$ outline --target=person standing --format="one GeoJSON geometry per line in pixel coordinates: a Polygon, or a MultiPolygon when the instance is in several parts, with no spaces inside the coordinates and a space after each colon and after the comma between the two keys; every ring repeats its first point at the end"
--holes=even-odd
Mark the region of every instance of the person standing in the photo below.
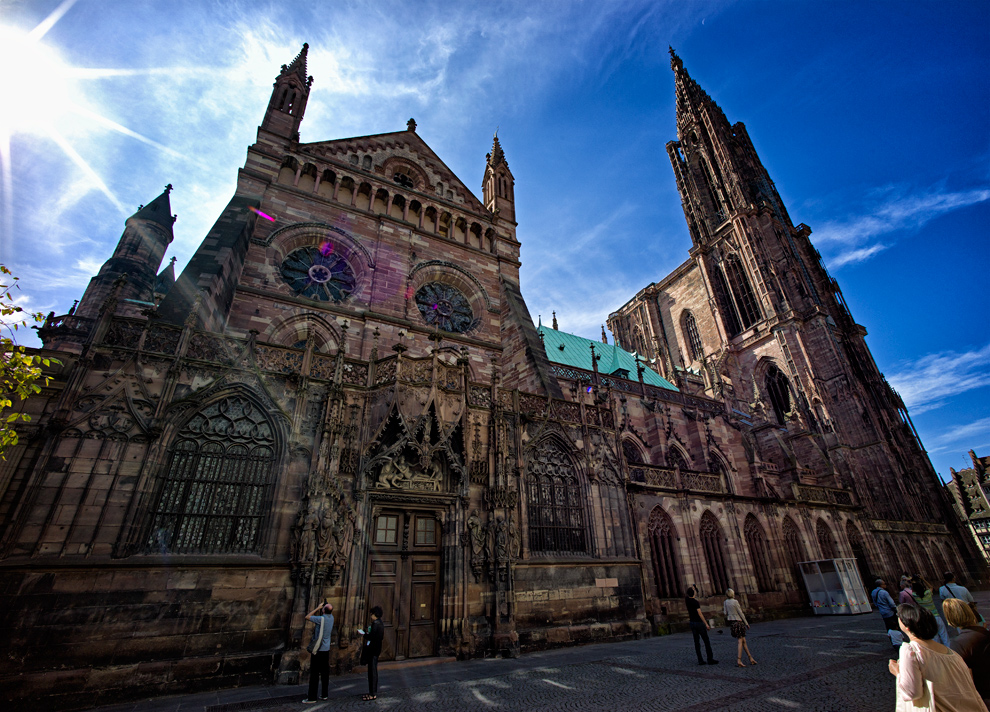
{"type": "Polygon", "coordinates": [[[738,640],[737,653],[737,666],[742,667],[746,666],[742,661],[742,653],[744,648],[752,666],[757,664],[750,651],[746,639],[746,631],[750,627],[740,604],[735,598],[734,590],[730,588],[726,592],[727,598],[722,606],[726,620],[730,625],[731,636],[738,640]]]}
{"type": "Polygon", "coordinates": [[[959,630],[959,635],[950,643],[950,648],[961,656],[971,670],[977,690],[986,704],[990,705],[990,632],[979,625],[975,614],[967,602],[954,598],[946,598],[943,603],[943,609],[947,622],[959,630]]]}
{"type": "Polygon", "coordinates": [[[367,665],[369,689],[369,693],[362,696],[362,700],[369,701],[377,699],[378,679],[378,660],[381,653],[384,635],[384,625],[381,620],[384,610],[379,606],[375,606],[370,610],[371,622],[368,631],[364,633],[364,638],[362,644],[361,663],[367,665]]]}
{"type": "Polygon", "coordinates": [[[933,600],[933,591],[931,586],[919,573],[911,579],[911,591],[916,603],[934,616],[938,630],[935,640],[948,648],[949,640],[947,630],[945,624],[940,616],[933,600]]]}
{"type": "Polygon", "coordinates": [[[982,617],[978,611],[976,602],[972,595],[967,588],[956,583],[953,572],[945,572],[943,575],[943,584],[939,590],[939,595],[943,601],[950,598],[958,599],[968,604],[972,610],[978,625],[982,622],[982,617]]]}
{"type": "Polygon", "coordinates": [[[695,596],[697,590],[693,587],[688,587],[685,602],[689,616],[689,621],[699,665],[709,664],[711,665],[718,664],[718,660],[714,659],[708,633],[710,626],[701,611],[701,605],[695,596]],[[704,641],[707,657],[707,662],[702,658],[700,640],[704,641]]]}
{"type": "Polygon", "coordinates": [[[329,676],[330,670],[329,658],[331,635],[334,623],[333,606],[325,601],[307,615],[307,620],[316,624],[311,645],[309,649],[312,655],[310,670],[308,697],[302,702],[311,703],[328,699],[329,676]],[[318,683],[322,681],[322,695],[317,699],[318,683]]]}
{"type": "Polygon", "coordinates": [[[932,640],[938,631],[937,625],[931,613],[914,604],[899,604],[897,611],[900,627],[910,641],[900,647],[899,660],[889,660],[889,672],[897,677],[898,709],[907,708],[901,703],[912,703],[923,708],[953,712],[987,712],[987,708],[977,692],[971,672],[961,657],[950,649],[932,640]],[[929,682],[934,698],[929,699],[929,682]]]}
{"type": "Polygon", "coordinates": [[[911,587],[911,578],[907,574],[903,574],[900,580],[900,591],[898,599],[898,604],[907,604],[914,603],[911,587]]]}
{"type": "Polygon", "coordinates": [[[887,631],[899,631],[896,609],[896,604],[885,588],[885,582],[881,579],[875,580],[875,588],[871,593],[871,597],[881,616],[887,631]]]}

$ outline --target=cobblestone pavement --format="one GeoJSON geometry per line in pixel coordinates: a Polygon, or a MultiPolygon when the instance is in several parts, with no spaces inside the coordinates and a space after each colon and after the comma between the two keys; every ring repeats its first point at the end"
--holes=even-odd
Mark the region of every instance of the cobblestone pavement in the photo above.
{"type": "MultiPolygon", "coordinates": [[[[255,687],[100,708],[99,712],[233,712],[237,710],[266,710],[280,712],[366,711],[376,709],[391,712],[440,712],[474,710],[545,712],[577,712],[607,710],[626,712],[673,710],[688,712],[719,710],[742,712],[801,710],[846,712],[887,710],[894,708],[894,678],[887,672],[887,660],[897,655],[890,646],[877,613],[850,616],[800,618],[754,624],[747,639],[759,665],[740,668],[735,665],[736,644],[726,628],[711,631],[712,644],[719,666],[698,666],[690,632],[621,643],[607,643],[528,654],[514,660],[488,659],[381,671],[378,701],[365,703],[359,696],[368,690],[365,677],[357,673],[331,678],[330,700],[304,706],[305,687],[255,687]]],[[[986,610],[987,594],[979,597],[986,610]]]]}

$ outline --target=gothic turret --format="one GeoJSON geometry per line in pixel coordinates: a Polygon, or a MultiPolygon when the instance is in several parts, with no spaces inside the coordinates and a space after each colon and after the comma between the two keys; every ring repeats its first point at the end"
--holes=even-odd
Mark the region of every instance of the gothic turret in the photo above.
{"type": "Polygon", "coordinates": [[[274,83],[274,87],[261,129],[295,141],[299,139],[299,125],[302,120],[313,80],[312,76],[307,76],[307,66],[308,44],[304,44],[300,52],[289,65],[282,65],[281,72],[274,83]]]}
{"type": "Polygon", "coordinates": [[[172,186],[167,185],[164,192],[147,205],[140,206],[138,211],[126,220],[125,229],[111,258],[106,261],[97,275],[93,277],[79,304],[76,315],[80,317],[95,317],[109,294],[115,280],[122,275],[126,275],[127,281],[118,294],[118,310],[122,313],[135,314],[154,305],[154,297],[159,268],[166,249],[173,239],[172,226],[176,218],[171,213],[169,197],[172,186]]]}
{"type": "Polygon", "coordinates": [[[506,161],[505,156],[496,133],[494,137],[492,150],[486,157],[486,168],[483,183],[483,198],[485,206],[499,217],[515,224],[514,193],[514,179],[506,161]]]}

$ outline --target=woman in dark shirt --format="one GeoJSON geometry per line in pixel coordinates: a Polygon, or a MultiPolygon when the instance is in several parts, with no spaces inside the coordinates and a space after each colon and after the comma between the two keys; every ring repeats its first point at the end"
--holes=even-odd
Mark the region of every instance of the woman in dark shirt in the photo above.
{"type": "Polygon", "coordinates": [[[980,627],[971,607],[967,602],[954,598],[948,598],[943,601],[943,612],[948,623],[959,628],[960,633],[950,644],[950,648],[961,656],[971,670],[977,691],[985,702],[990,702],[990,632],[980,627]]]}
{"type": "Polygon", "coordinates": [[[377,699],[378,677],[378,659],[381,653],[384,635],[384,626],[382,622],[383,610],[380,606],[374,606],[370,612],[372,620],[368,630],[364,635],[362,644],[361,663],[367,665],[369,688],[369,693],[362,696],[363,700],[369,701],[377,699]]]}

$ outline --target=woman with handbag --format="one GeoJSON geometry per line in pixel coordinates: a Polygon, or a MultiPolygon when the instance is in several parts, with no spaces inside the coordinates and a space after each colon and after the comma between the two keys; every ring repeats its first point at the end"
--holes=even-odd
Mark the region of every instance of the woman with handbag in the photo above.
{"type": "Polygon", "coordinates": [[[988,712],[976,689],[969,669],[961,657],[946,647],[932,640],[938,632],[938,627],[931,613],[913,603],[899,605],[897,609],[900,628],[910,641],[900,647],[899,660],[889,662],[889,670],[897,679],[896,690],[897,710],[920,712],[927,710],[934,712],[988,712]]]}
{"type": "Polygon", "coordinates": [[[360,663],[367,665],[369,688],[369,693],[362,696],[362,700],[369,701],[377,699],[378,677],[378,659],[381,653],[384,635],[384,625],[381,620],[384,610],[379,606],[374,606],[370,612],[372,621],[367,632],[358,631],[364,633],[360,663]]]}
{"type": "Polygon", "coordinates": [[[950,648],[961,656],[971,670],[976,688],[986,704],[990,705],[990,633],[978,624],[977,618],[972,609],[965,601],[948,597],[943,603],[943,611],[949,624],[959,629],[959,635],[950,643],[950,648]]]}
{"type": "Polygon", "coordinates": [[[744,648],[752,666],[757,664],[750,651],[746,639],[746,633],[749,625],[739,602],[735,598],[734,590],[730,588],[726,592],[727,598],[722,606],[726,621],[730,626],[731,635],[738,640],[737,653],[737,667],[747,667],[742,661],[742,655],[744,648]]]}

